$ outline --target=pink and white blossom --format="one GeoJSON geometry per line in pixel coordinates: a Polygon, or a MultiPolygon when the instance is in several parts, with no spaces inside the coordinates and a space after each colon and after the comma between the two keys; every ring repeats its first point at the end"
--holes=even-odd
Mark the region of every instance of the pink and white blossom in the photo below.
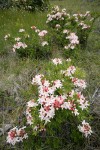
{"type": "Polygon", "coordinates": [[[39,105],[33,101],[35,100],[29,100],[31,101],[27,102],[27,106],[30,107],[35,107],[39,105]]]}
{"type": "Polygon", "coordinates": [[[34,84],[41,85],[41,81],[44,76],[45,75],[40,74],[38,75],[36,75],[32,80],[32,84],[34,84]]]}
{"type": "Polygon", "coordinates": [[[24,140],[22,139],[27,139],[28,137],[28,136],[24,129],[26,128],[25,125],[24,127],[17,129],[19,128],[15,127],[8,132],[7,141],[7,143],[14,145],[18,142],[22,142],[24,140]]]}
{"type": "Polygon", "coordinates": [[[52,59],[52,61],[55,65],[62,64],[62,60],[59,58],[54,58],[56,59],[52,59]]]}
{"type": "Polygon", "coordinates": [[[44,37],[48,32],[47,30],[43,30],[38,33],[38,34],[40,37],[44,37]]]}
{"type": "Polygon", "coordinates": [[[86,82],[84,80],[76,78],[72,78],[72,81],[76,87],[77,87],[85,89],[86,87],[86,82]]]}
{"type": "Polygon", "coordinates": [[[78,127],[79,131],[83,133],[85,136],[86,138],[89,134],[90,136],[92,132],[91,127],[89,124],[90,123],[87,123],[84,119],[82,122],[82,127],[80,124],[78,127]]]}
{"type": "Polygon", "coordinates": [[[14,50],[22,48],[24,49],[28,47],[27,46],[26,44],[21,42],[16,42],[18,43],[14,44],[13,49],[16,49],[14,50]]]}

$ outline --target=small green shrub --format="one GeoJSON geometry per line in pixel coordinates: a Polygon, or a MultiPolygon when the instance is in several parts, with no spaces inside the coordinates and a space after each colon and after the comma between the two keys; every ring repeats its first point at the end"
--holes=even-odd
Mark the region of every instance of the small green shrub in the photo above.
{"type": "Polygon", "coordinates": [[[49,0],[0,0],[0,8],[5,8],[16,7],[22,9],[29,10],[30,11],[34,11],[38,9],[40,10],[44,10],[48,8],[49,0]]]}
{"type": "Polygon", "coordinates": [[[51,39],[49,34],[47,30],[43,30],[41,31],[34,26],[32,28],[31,26],[31,30],[30,33],[28,33],[24,30],[26,29],[19,29],[19,32],[17,33],[17,37],[13,37],[9,34],[5,35],[5,41],[9,41],[12,46],[13,43],[12,50],[12,51],[16,53],[17,55],[18,53],[18,56],[22,58],[26,57],[35,58],[49,58],[51,54],[51,47],[52,49],[51,43],[51,39]]]}

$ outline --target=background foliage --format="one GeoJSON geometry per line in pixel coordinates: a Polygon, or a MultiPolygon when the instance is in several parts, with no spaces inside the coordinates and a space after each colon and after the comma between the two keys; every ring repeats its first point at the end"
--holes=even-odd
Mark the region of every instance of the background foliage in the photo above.
{"type": "Polygon", "coordinates": [[[30,11],[34,11],[38,9],[41,10],[47,9],[48,7],[48,2],[50,1],[46,0],[0,0],[0,8],[4,8],[3,9],[12,7],[16,7],[22,9],[29,10],[30,11]]]}

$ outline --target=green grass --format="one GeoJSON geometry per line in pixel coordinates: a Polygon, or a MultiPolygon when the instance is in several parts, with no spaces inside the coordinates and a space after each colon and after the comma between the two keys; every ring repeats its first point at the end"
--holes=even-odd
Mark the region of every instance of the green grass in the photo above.
{"type": "Polygon", "coordinates": [[[0,43],[0,53],[1,55],[5,53],[8,46],[9,45],[7,41],[6,43],[4,40],[4,36],[9,33],[13,38],[13,36],[17,36],[18,34],[19,29],[24,28],[28,33],[31,30],[32,33],[31,26],[35,25],[36,26],[40,29],[45,29],[46,25],[45,26],[46,15],[46,11],[45,13],[39,12],[35,13],[31,13],[21,10],[11,9],[13,10],[0,10],[0,40],[1,38],[0,43]]]}
{"type": "Polygon", "coordinates": [[[75,13],[80,12],[91,11],[91,12],[99,14],[100,12],[100,2],[97,0],[92,1],[94,2],[90,2],[87,0],[51,0],[52,5],[57,5],[61,7],[62,8],[66,8],[68,12],[75,13]]]}

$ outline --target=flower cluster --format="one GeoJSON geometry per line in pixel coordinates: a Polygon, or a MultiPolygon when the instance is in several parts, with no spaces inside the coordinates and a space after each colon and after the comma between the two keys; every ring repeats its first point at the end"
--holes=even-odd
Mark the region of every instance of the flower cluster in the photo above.
{"type": "MultiPolygon", "coordinates": [[[[58,6],[53,7],[53,10],[50,12],[52,13],[47,15],[47,19],[46,23],[49,23],[55,20],[55,22],[58,22],[59,24],[59,21],[62,22],[60,21],[65,20],[66,13],[66,9],[62,9],[61,12],[58,6]]],[[[54,25],[57,26],[57,24],[54,25]]]]}
{"type": "Polygon", "coordinates": [[[72,78],[72,81],[76,87],[79,87],[85,89],[86,87],[86,82],[84,80],[76,78],[72,78]]]}
{"type": "Polygon", "coordinates": [[[19,29],[20,34],[21,32],[25,32],[25,29],[19,29]]]}
{"type": "Polygon", "coordinates": [[[27,104],[26,114],[27,124],[32,125],[33,123],[33,118],[31,114],[31,107],[36,107],[38,105],[33,101],[35,100],[30,100],[27,104]]]}
{"type": "MultiPolygon", "coordinates": [[[[86,11],[86,13],[84,14],[79,14],[81,13],[77,14],[73,14],[74,20],[74,21],[79,24],[77,24],[78,26],[79,27],[83,30],[91,28],[90,27],[90,25],[87,25],[85,22],[86,19],[90,17],[91,17],[90,12],[91,11],[86,11]]],[[[93,18],[92,19],[93,21],[93,18]]],[[[90,20],[91,22],[91,19],[90,20]]]]}
{"type": "Polygon", "coordinates": [[[76,22],[80,22],[78,21],[83,20],[90,16],[91,16],[90,13],[90,11],[86,11],[86,13],[84,14],[79,13],[77,14],[73,14],[73,18],[74,17],[76,22]]]}
{"type": "Polygon", "coordinates": [[[47,33],[47,31],[45,30],[43,30],[38,33],[38,34],[40,37],[44,37],[47,33]]]}
{"type": "MultiPolygon", "coordinates": [[[[76,116],[81,115],[81,114],[83,110],[88,108],[89,105],[88,102],[80,91],[80,87],[82,89],[86,88],[86,84],[84,80],[73,77],[76,71],[76,67],[74,66],[70,66],[66,69],[68,70],[59,70],[61,75],[61,79],[57,79],[52,81],[48,80],[47,81],[45,77],[43,74],[39,74],[35,76],[32,80],[32,84],[38,86],[38,96],[37,100],[31,100],[28,102],[27,103],[26,115],[27,119],[27,123],[34,126],[34,129],[41,131],[39,123],[41,124],[42,121],[42,125],[45,129],[45,125],[46,125],[50,122],[52,122],[52,120],[55,116],[56,113],[59,109],[63,111],[64,110],[71,112],[71,114],[73,114],[76,116]],[[67,77],[69,81],[73,88],[72,90],[66,93],[65,87],[67,85],[66,81],[67,77]],[[33,112],[36,111],[37,109],[38,117],[40,118],[40,122],[37,123],[33,120],[35,119],[33,115],[32,117],[33,112]],[[76,78],[77,82],[75,80],[76,78]],[[59,92],[60,89],[60,94],[59,92]],[[81,108],[81,112],[80,110],[81,108]]],[[[54,58],[56,59],[52,59],[52,63],[58,67],[59,69],[59,65],[63,65],[63,61],[59,58],[54,58]]],[[[69,63],[71,60],[69,59],[67,60],[70,60],[69,63]]],[[[68,63],[68,61],[66,62],[68,63]]],[[[80,129],[79,130],[80,132],[80,129]]],[[[88,133],[87,134],[88,136],[88,133]]]]}
{"type": "Polygon", "coordinates": [[[83,29],[87,29],[91,27],[83,22],[85,21],[81,21],[78,25],[83,29]]]}
{"type": "MultiPolygon", "coordinates": [[[[26,115],[27,123],[30,127],[31,125],[35,136],[36,135],[40,132],[43,131],[47,132],[47,130],[49,122],[54,122],[55,118],[59,120],[59,111],[61,116],[63,116],[63,113],[67,116],[74,116],[74,118],[76,118],[78,122],[81,121],[81,117],[85,115],[86,115],[86,111],[89,105],[88,101],[85,98],[82,93],[82,89],[86,89],[86,84],[84,80],[80,79],[77,78],[75,74],[77,69],[74,65],[70,65],[71,60],[70,58],[65,61],[59,58],[54,58],[50,63],[49,69],[53,68],[51,74],[50,71],[47,77],[46,77],[42,74],[38,74],[33,78],[31,83],[37,90],[37,97],[27,102],[26,109],[26,115]]],[[[16,127],[8,131],[7,142],[12,144],[13,145],[18,142],[22,141],[28,137],[27,134],[24,129],[25,127],[19,129],[16,127]]],[[[78,127],[79,131],[83,133],[86,137],[92,133],[91,127],[90,127],[89,123],[85,122],[85,120],[82,121],[82,127],[80,124],[78,127]]],[[[63,117],[61,121],[60,117],[60,122],[63,121],[63,117]]]]}
{"type": "Polygon", "coordinates": [[[66,47],[65,45],[65,49],[70,49],[68,48],[73,49],[74,49],[77,44],[79,44],[78,35],[77,37],[75,33],[70,33],[69,36],[66,37],[66,39],[68,39],[70,43],[70,45],[69,43],[66,47]]]}
{"type": "Polygon", "coordinates": [[[84,41],[81,43],[85,43],[85,42],[87,38],[87,36],[90,30],[87,29],[90,29],[91,20],[91,16],[89,11],[88,11],[84,14],[79,13],[77,14],[72,14],[72,15],[66,12],[66,9],[64,9],[60,10],[58,6],[54,6],[56,7],[53,7],[51,13],[47,15],[47,19],[46,23],[51,27],[52,27],[53,30],[56,34],[55,38],[58,38],[59,42],[61,42],[61,45],[63,45],[65,50],[66,48],[67,50],[71,49],[75,49],[77,45],[81,44],[80,40],[81,41],[84,41]],[[87,20],[89,20],[89,25],[87,24],[87,20]]]}
{"type": "Polygon", "coordinates": [[[52,59],[52,61],[55,65],[60,64],[62,64],[62,60],[59,58],[54,58],[56,59],[52,59]]]}
{"type": "MultiPolygon", "coordinates": [[[[17,51],[15,50],[18,49],[23,48],[23,49],[27,48],[27,45],[26,44],[21,42],[17,42],[17,43],[13,45],[13,52],[17,51]]],[[[15,40],[19,41],[21,39],[19,38],[15,39],[15,40]]]]}
{"type": "Polygon", "coordinates": [[[49,31],[45,30],[40,31],[36,26],[32,26],[31,29],[33,29],[37,34],[38,32],[39,39],[40,37],[40,42],[42,47],[49,45],[48,41],[45,41],[44,39],[48,32],[49,31]]]}
{"type": "Polygon", "coordinates": [[[15,127],[8,132],[7,141],[7,143],[9,143],[13,145],[14,145],[18,142],[22,142],[24,140],[22,139],[27,139],[28,137],[27,133],[25,131],[26,126],[25,128],[25,126],[19,129],[16,127],[15,127]]]}
{"type": "Polygon", "coordinates": [[[62,73],[66,76],[70,76],[71,78],[72,74],[74,74],[76,70],[75,66],[71,66],[66,70],[61,70],[61,74],[62,73]]]}
{"type": "Polygon", "coordinates": [[[91,135],[92,131],[90,126],[89,123],[85,122],[85,120],[82,121],[82,127],[80,124],[78,127],[80,132],[82,132],[85,136],[86,137],[89,135],[91,135]]]}

